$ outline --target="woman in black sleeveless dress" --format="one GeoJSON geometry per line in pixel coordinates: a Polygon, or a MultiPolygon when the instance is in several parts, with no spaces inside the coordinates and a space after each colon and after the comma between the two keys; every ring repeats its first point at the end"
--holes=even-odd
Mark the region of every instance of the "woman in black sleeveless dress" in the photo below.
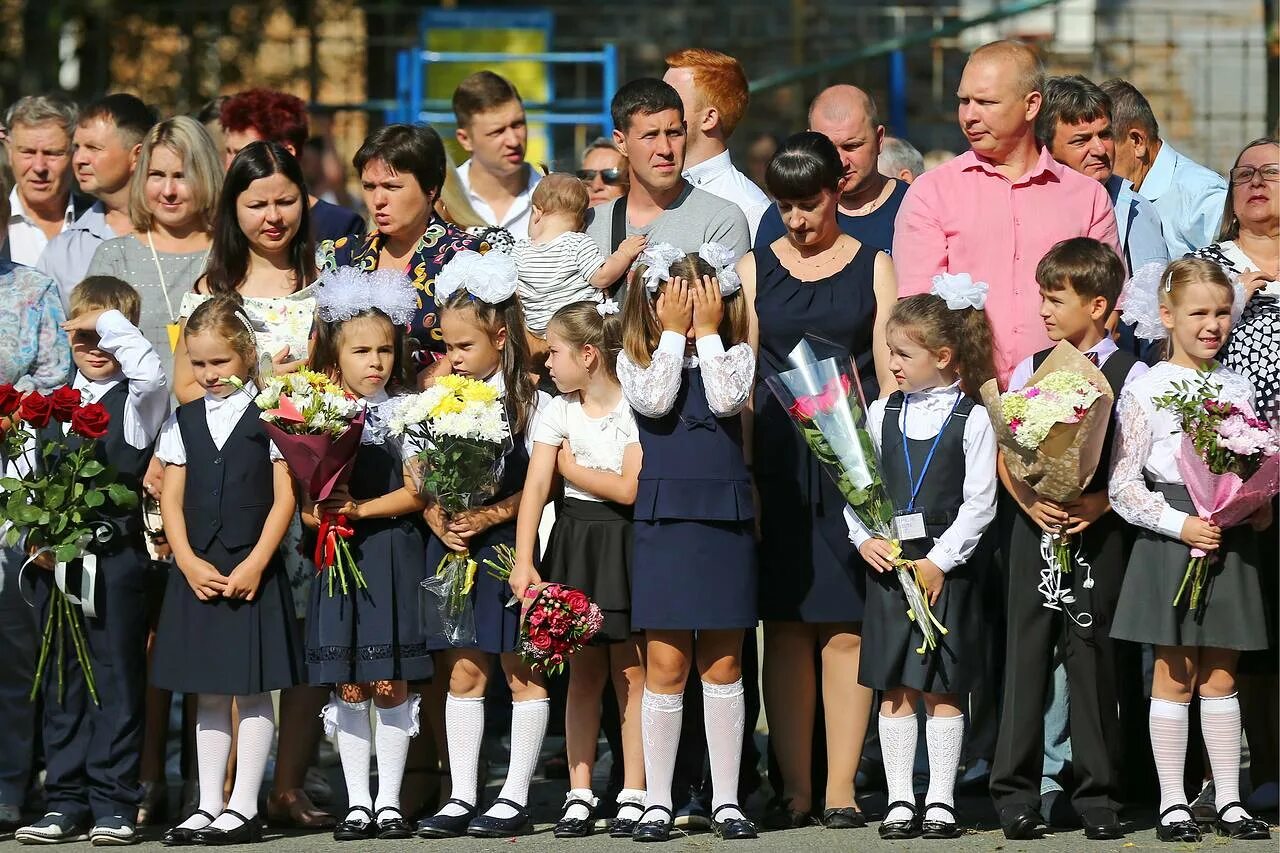
{"type": "Polygon", "coordinates": [[[807,132],[789,138],[770,164],[767,179],[789,229],[783,238],[754,252],[755,307],[759,325],[759,368],[754,404],[753,460],[760,505],[760,615],[765,621],[764,690],[773,747],[782,775],[776,825],[806,824],[817,802],[811,781],[816,702],[820,680],[824,705],[840,709],[826,717],[827,772],[823,823],[833,828],[860,826],[864,821],[854,806],[853,784],[870,711],[871,693],[857,684],[865,585],[865,565],[848,539],[843,497],[813,456],[764,380],[793,367],[788,355],[807,338],[818,357],[855,358],[868,402],[878,396],[881,376],[891,384],[881,331],[897,295],[890,258],[841,233],[836,220],[841,163],[834,147],[823,135],[807,132]],[[820,674],[815,665],[819,652],[823,665],[820,674]]]}

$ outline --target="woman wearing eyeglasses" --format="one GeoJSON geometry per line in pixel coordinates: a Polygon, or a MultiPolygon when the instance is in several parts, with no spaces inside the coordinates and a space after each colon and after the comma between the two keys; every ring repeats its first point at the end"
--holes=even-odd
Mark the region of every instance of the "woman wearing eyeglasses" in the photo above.
{"type": "Polygon", "coordinates": [[[581,168],[576,173],[577,177],[582,180],[588,192],[590,206],[593,207],[620,197],[627,192],[629,177],[627,159],[612,141],[602,137],[592,142],[584,151],[581,168]]]}

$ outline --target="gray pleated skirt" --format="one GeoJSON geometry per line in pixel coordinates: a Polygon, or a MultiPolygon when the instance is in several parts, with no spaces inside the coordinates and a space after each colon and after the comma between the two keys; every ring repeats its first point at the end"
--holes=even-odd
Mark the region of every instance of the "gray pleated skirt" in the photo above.
{"type": "MultiPolygon", "coordinates": [[[[1112,638],[1161,646],[1188,646],[1246,650],[1265,649],[1268,644],[1267,615],[1263,604],[1258,565],[1257,534],[1247,525],[1224,530],[1218,560],[1210,564],[1199,607],[1189,607],[1189,589],[1176,608],[1173,604],[1191,554],[1184,542],[1141,528],[1130,556],[1111,633],[1112,638]]],[[[1184,486],[1154,483],[1171,507],[1193,514],[1197,513],[1184,486]]]]}

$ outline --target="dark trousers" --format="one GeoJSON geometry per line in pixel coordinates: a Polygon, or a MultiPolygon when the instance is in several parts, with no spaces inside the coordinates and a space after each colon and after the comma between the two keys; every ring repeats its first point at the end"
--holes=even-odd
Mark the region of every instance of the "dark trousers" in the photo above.
{"type": "MultiPolygon", "coordinates": [[[[42,731],[46,758],[45,787],[49,808],[81,822],[115,816],[134,822],[142,795],[139,773],[144,718],[143,707],[146,682],[146,606],[147,554],[140,548],[127,548],[99,560],[95,618],[87,618],[76,605],[71,611],[82,627],[99,704],[94,703],[65,623],[61,678],[53,639],[41,682],[43,709],[42,731]]],[[[36,574],[42,628],[50,610],[53,573],[39,570],[36,574]]],[[[69,588],[79,587],[71,582],[74,571],[68,574],[69,588]]]]}
{"type": "Polygon", "coordinates": [[[1083,589],[1084,572],[1077,566],[1063,581],[1073,583],[1077,604],[1066,606],[1077,615],[1086,611],[1094,617],[1091,627],[1081,628],[1063,612],[1046,608],[1037,587],[1041,565],[1038,552],[1039,531],[1024,518],[1017,519],[1010,550],[1006,658],[1002,717],[989,789],[998,810],[1019,804],[1039,808],[1044,746],[1044,709],[1053,674],[1055,645],[1061,649],[1068,680],[1074,787],[1071,798],[1077,812],[1096,807],[1115,808],[1121,736],[1117,705],[1117,673],[1115,643],[1109,636],[1123,574],[1123,541],[1117,519],[1108,515],[1084,535],[1086,558],[1092,565],[1093,590],[1083,589]]]}

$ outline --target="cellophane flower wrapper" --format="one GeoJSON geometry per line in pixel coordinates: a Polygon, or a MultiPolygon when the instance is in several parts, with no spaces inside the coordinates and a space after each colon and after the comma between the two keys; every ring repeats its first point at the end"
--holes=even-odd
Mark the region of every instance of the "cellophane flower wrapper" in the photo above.
{"type": "MultiPolygon", "coordinates": [[[[436,502],[449,515],[482,505],[496,492],[501,479],[501,462],[511,444],[511,432],[498,391],[483,381],[456,375],[441,376],[431,387],[420,393],[397,398],[388,419],[388,427],[405,445],[405,462],[421,494],[436,502]]],[[[471,592],[478,566],[470,551],[457,552],[449,550],[437,566],[435,576],[422,582],[424,610],[430,614],[427,630],[445,636],[452,645],[466,645],[474,639],[474,619],[471,592]]]]}
{"type": "Polygon", "coordinates": [[[80,585],[76,592],[67,589],[68,577],[96,577],[96,550],[112,541],[119,531],[107,512],[108,504],[120,509],[135,509],[139,503],[137,492],[117,480],[113,470],[96,459],[96,442],[109,431],[110,416],[100,403],[85,404],[79,391],[67,385],[46,396],[34,391],[21,397],[10,384],[0,387],[0,442],[7,475],[0,478],[0,534],[6,547],[23,547],[32,554],[13,581],[22,587],[22,574],[40,554],[49,554],[54,562],[54,579],[29,699],[34,701],[47,671],[57,676],[57,699],[62,702],[68,646],[74,652],[92,701],[98,705],[99,697],[81,618],[94,614],[93,583],[80,585]]]}
{"type": "MultiPolygon", "coordinates": [[[[892,523],[895,509],[884,485],[875,446],[867,426],[867,405],[855,363],[850,357],[817,359],[808,341],[802,340],[789,356],[793,368],[765,378],[767,383],[825,472],[831,477],[855,516],[874,535],[898,545],[893,536],[892,523]]],[[[911,560],[898,560],[895,570],[907,604],[907,617],[920,627],[924,640],[917,652],[936,649],[939,635],[947,632],[932,614],[911,560]]]]}
{"type": "MultiPolygon", "coordinates": [[[[991,379],[979,390],[1010,476],[1044,498],[1063,504],[1079,498],[1099,467],[1116,396],[1102,371],[1068,341],[1060,341],[1019,391],[1001,392],[997,380],[991,379]],[[1072,395],[1078,388],[1084,395],[1073,400],[1072,395]]],[[[1071,572],[1073,563],[1071,538],[1064,534],[1043,533],[1042,552],[1049,555],[1050,568],[1061,573],[1071,572]]],[[[1060,579],[1053,584],[1055,598],[1062,593],[1060,579]]]]}
{"type": "MultiPolygon", "coordinates": [[[[320,504],[348,482],[359,447],[367,413],[352,396],[323,374],[304,369],[295,372],[268,377],[254,400],[260,410],[264,428],[284,459],[292,475],[313,503],[320,504]]],[[[318,512],[320,525],[315,555],[317,573],[327,574],[327,591],[330,596],[365,588],[367,584],[346,540],[354,533],[343,517],[318,512]]]]}

